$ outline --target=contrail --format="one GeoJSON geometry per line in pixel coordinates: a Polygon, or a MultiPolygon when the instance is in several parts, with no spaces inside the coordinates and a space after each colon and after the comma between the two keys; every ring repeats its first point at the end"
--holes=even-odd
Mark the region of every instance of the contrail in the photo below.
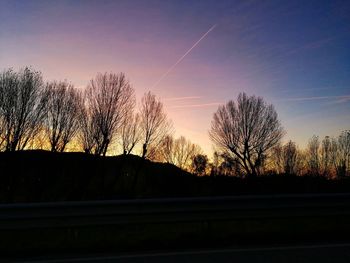
{"type": "Polygon", "coordinates": [[[215,24],[196,42],[193,45],[187,52],[176,61],[176,63],[171,66],[155,83],[152,87],[152,89],[156,87],[173,69],[191,52],[201,41],[202,40],[218,25],[216,24],[215,24]]]}

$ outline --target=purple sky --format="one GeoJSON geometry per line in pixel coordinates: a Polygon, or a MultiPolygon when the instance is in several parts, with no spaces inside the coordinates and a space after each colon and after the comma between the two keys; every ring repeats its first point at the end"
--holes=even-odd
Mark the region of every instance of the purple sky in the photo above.
{"type": "Polygon", "coordinates": [[[200,144],[205,151],[210,152],[212,147],[208,135],[212,116],[218,105],[236,98],[240,91],[264,97],[266,101],[274,104],[287,133],[284,140],[293,140],[303,147],[312,135],[337,135],[341,130],[350,129],[350,1],[200,1],[180,0],[144,1],[0,1],[0,69],[11,67],[15,69],[29,65],[43,72],[46,80],[69,80],[77,87],[83,87],[99,72],[125,72],[136,91],[138,101],[146,90],[151,90],[163,100],[169,117],[173,120],[177,135],[184,135],[196,143],[200,144]],[[172,66],[181,59],[175,67],[172,66]]]}

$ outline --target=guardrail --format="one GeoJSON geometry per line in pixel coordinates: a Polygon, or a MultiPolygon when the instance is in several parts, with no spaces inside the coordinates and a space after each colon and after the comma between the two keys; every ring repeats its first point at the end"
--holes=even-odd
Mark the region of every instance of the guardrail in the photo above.
{"type": "Polygon", "coordinates": [[[187,198],[157,199],[106,201],[68,202],[44,203],[12,204],[0,205],[0,229],[19,229],[80,226],[152,223],[211,221],[241,220],[255,218],[280,218],[301,217],[334,216],[350,215],[350,194],[303,194],[301,195],[275,195],[253,196],[221,197],[187,198]]]}

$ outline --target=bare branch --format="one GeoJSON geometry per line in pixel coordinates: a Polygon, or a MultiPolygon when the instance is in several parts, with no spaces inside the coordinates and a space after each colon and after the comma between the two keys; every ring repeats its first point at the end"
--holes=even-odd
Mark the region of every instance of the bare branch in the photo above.
{"type": "Polygon", "coordinates": [[[95,79],[91,80],[89,85],[85,93],[85,101],[83,104],[81,111],[80,123],[82,131],[80,139],[85,152],[93,152],[97,155],[106,155],[109,146],[115,138],[118,130],[127,116],[128,112],[133,110],[135,103],[134,91],[123,73],[115,74],[114,73],[104,74],[99,73],[95,79]]]}
{"type": "Polygon", "coordinates": [[[46,93],[48,98],[47,105],[47,115],[45,120],[46,126],[46,131],[52,151],[56,152],[57,151],[62,152],[65,150],[66,146],[72,139],[78,131],[78,118],[81,96],[71,85],[66,82],[52,82],[47,84],[46,89],[46,93]]]}
{"type": "Polygon", "coordinates": [[[262,98],[253,96],[249,98],[245,93],[241,93],[238,97],[237,106],[233,101],[229,101],[226,105],[220,106],[213,118],[212,125],[209,135],[212,140],[222,151],[233,155],[244,169],[247,174],[255,176],[259,173],[259,168],[261,168],[266,156],[267,151],[279,142],[284,133],[273,106],[265,103],[262,98]]]}
{"type": "Polygon", "coordinates": [[[123,150],[123,154],[130,154],[141,139],[141,131],[139,125],[140,121],[140,117],[139,114],[133,114],[131,111],[124,120],[121,129],[121,143],[123,150]]]}
{"type": "Polygon", "coordinates": [[[167,118],[167,116],[163,108],[162,102],[158,101],[155,96],[150,91],[143,96],[141,103],[140,118],[140,125],[142,133],[142,141],[143,145],[142,156],[144,159],[147,155],[147,151],[149,147],[155,148],[164,139],[167,134],[171,133],[172,129],[172,124],[167,118]]]}
{"type": "Polygon", "coordinates": [[[46,108],[46,98],[43,91],[43,83],[41,73],[28,68],[25,68],[16,73],[11,69],[5,70],[0,76],[0,91],[1,95],[0,112],[2,127],[2,133],[0,142],[7,151],[13,151],[25,149],[28,143],[40,130],[45,116],[46,108]]]}
{"type": "Polygon", "coordinates": [[[202,152],[201,148],[197,145],[192,143],[184,137],[182,136],[175,140],[171,135],[167,135],[161,143],[159,148],[160,156],[160,161],[161,161],[173,164],[181,168],[190,171],[191,167],[194,157],[202,152]]]}

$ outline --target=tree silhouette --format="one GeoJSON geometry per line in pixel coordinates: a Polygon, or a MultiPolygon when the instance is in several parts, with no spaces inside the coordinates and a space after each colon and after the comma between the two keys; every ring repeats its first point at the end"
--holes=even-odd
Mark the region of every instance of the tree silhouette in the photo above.
{"type": "Polygon", "coordinates": [[[75,135],[79,128],[78,121],[79,108],[81,96],[72,86],[66,82],[51,82],[46,85],[47,107],[47,115],[45,119],[46,127],[46,132],[49,140],[51,151],[57,152],[55,151],[63,152],[68,144],[75,135]]]}
{"type": "Polygon", "coordinates": [[[275,172],[282,174],[282,173],[287,174],[297,175],[301,173],[302,171],[302,158],[301,153],[296,144],[296,143],[290,140],[284,145],[279,144],[272,148],[271,153],[272,164],[275,172]]]}
{"type": "Polygon", "coordinates": [[[182,136],[176,140],[175,141],[174,151],[175,159],[175,164],[179,167],[183,169],[189,169],[192,163],[194,157],[202,152],[201,148],[197,145],[192,143],[183,136],[182,136]]]}
{"type": "Polygon", "coordinates": [[[194,157],[202,152],[201,148],[197,145],[186,139],[184,136],[180,136],[178,139],[174,139],[172,135],[167,135],[162,141],[158,149],[159,153],[159,161],[170,163],[188,171],[191,170],[191,165],[194,157]]]}
{"type": "Polygon", "coordinates": [[[274,173],[276,173],[280,174],[284,173],[284,162],[283,145],[280,143],[276,145],[271,149],[271,165],[274,173]]]}
{"type": "Polygon", "coordinates": [[[319,137],[314,135],[309,141],[307,146],[308,162],[309,171],[311,174],[318,175],[320,174],[320,144],[319,137]]]}
{"type": "Polygon", "coordinates": [[[175,164],[176,160],[175,161],[174,146],[175,146],[174,137],[171,135],[167,135],[162,141],[159,148],[159,160],[163,162],[174,164],[175,164]]]}
{"type": "Polygon", "coordinates": [[[140,125],[142,137],[142,158],[146,158],[149,148],[156,148],[159,144],[165,137],[167,134],[171,133],[172,129],[172,124],[167,118],[167,116],[164,110],[162,102],[156,99],[155,95],[148,91],[143,97],[141,101],[140,118],[140,125]]]}
{"type": "Polygon", "coordinates": [[[321,165],[322,171],[324,176],[326,176],[330,177],[331,169],[331,140],[329,136],[324,136],[326,137],[322,140],[321,147],[321,165]]]}
{"type": "Polygon", "coordinates": [[[41,73],[27,67],[17,72],[15,72],[11,69],[6,70],[0,74],[0,115],[2,127],[1,142],[6,151],[13,151],[25,149],[31,139],[41,130],[46,111],[46,103],[47,99],[43,91],[43,82],[41,73]]]}
{"type": "Polygon", "coordinates": [[[81,111],[80,125],[82,130],[80,137],[81,142],[85,152],[92,152],[97,155],[101,155],[105,156],[109,146],[116,136],[118,130],[127,116],[128,111],[132,110],[135,104],[134,91],[123,73],[115,74],[114,73],[104,74],[98,73],[95,79],[91,80],[89,85],[86,90],[84,98],[85,102],[82,104],[81,111]]]}
{"type": "Polygon", "coordinates": [[[338,178],[344,177],[349,169],[350,165],[350,131],[343,131],[338,137],[337,139],[332,139],[331,148],[331,158],[336,174],[338,178]]]}
{"type": "Polygon", "coordinates": [[[209,133],[210,137],[217,147],[226,153],[231,154],[236,157],[239,164],[247,174],[254,177],[260,173],[259,168],[261,167],[266,156],[267,151],[277,144],[283,136],[284,132],[278,119],[273,105],[267,105],[262,98],[253,96],[249,97],[244,93],[238,95],[237,106],[233,101],[229,101],[226,105],[220,106],[214,115],[210,132],[209,133]]]}
{"type": "Polygon", "coordinates": [[[78,141],[78,142],[80,146],[85,153],[91,154],[95,148],[95,143],[94,132],[97,128],[94,127],[95,124],[93,120],[93,115],[90,109],[86,105],[85,93],[82,98],[81,102],[79,105],[78,124],[79,122],[78,141]]]}
{"type": "MultiPolygon", "coordinates": [[[[5,128],[6,123],[5,118],[4,120],[3,116],[0,116],[0,151],[3,151],[5,149],[6,145],[5,146],[6,140],[6,126],[5,128]]],[[[2,104],[1,91],[0,93],[0,105],[2,104]]]]}
{"type": "Polygon", "coordinates": [[[300,165],[299,160],[299,155],[297,147],[295,143],[291,141],[290,141],[284,145],[283,149],[284,169],[284,173],[289,174],[298,174],[299,169],[300,165]]]}
{"type": "Polygon", "coordinates": [[[129,112],[124,120],[122,124],[121,131],[121,143],[123,150],[123,154],[130,154],[133,150],[134,148],[141,139],[141,133],[139,125],[140,123],[140,117],[138,113],[134,114],[133,112],[129,112]]]}
{"type": "Polygon", "coordinates": [[[345,176],[348,169],[349,169],[350,163],[350,132],[348,129],[347,131],[343,131],[338,138],[339,151],[340,159],[340,163],[343,170],[341,174],[345,176]]]}
{"type": "Polygon", "coordinates": [[[210,176],[214,176],[219,174],[220,172],[220,162],[221,156],[217,150],[213,153],[212,161],[209,164],[210,172],[210,176]]]}
{"type": "Polygon", "coordinates": [[[27,67],[16,72],[11,69],[7,69],[0,73],[0,151],[14,151],[26,149],[48,149],[49,144],[51,151],[63,152],[69,143],[77,141],[83,152],[104,156],[113,142],[119,142],[124,154],[130,154],[141,141],[142,148],[141,156],[152,160],[170,163],[199,175],[204,175],[208,169],[210,175],[245,176],[255,176],[269,173],[301,175],[322,175],[329,178],[342,178],[350,173],[350,131],[344,131],[336,138],[326,136],[321,142],[315,134],[310,140],[305,151],[300,151],[295,143],[290,141],[283,145],[279,143],[284,133],[273,105],[268,104],[260,97],[248,96],[244,93],[239,94],[236,102],[231,101],[219,107],[213,118],[209,134],[217,149],[210,164],[200,147],[183,137],[176,138],[172,136],[173,127],[167,116],[162,103],[151,92],[145,93],[141,100],[140,113],[134,113],[135,103],[134,91],[123,73],[99,73],[89,84],[84,92],[79,92],[67,82],[49,82],[44,86],[41,73],[27,67]]]}

